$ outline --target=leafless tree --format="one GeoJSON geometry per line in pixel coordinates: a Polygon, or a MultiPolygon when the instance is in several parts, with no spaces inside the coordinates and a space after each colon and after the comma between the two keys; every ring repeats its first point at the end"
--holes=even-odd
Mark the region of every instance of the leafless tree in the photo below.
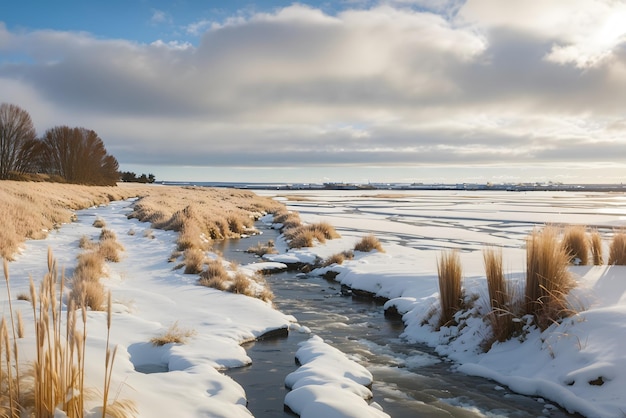
{"type": "Polygon", "coordinates": [[[108,154],[102,141],[95,131],[79,127],[71,128],[67,126],[57,126],[46,131],[42,140],[45,151],[44,164],[48,173],[58,175],[64,178],[67,182],[74,183],[98,185],[114,185],[118,179],[118,163],[115,157],[108,154]]]}
{"type": "Polygon", "coordinates": [[[29,168],[30,161],[25,160],[26,156],[25,152],[27,148],[33,145],[36,140],[36,132],[29,113],[18,106],[13,104],[3,103],[0,106],[0,179],[5,179],[9,178],[12,172],[23,173],[29,168]]]}

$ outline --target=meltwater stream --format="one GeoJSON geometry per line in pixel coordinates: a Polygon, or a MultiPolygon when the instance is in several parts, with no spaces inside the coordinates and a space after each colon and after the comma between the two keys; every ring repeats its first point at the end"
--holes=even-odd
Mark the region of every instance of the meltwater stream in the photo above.
{"type": "MultiPolygon", "coordinates": [[[[451,364],[439,357],[429,347],[403,343],[400,338],[403,328],[402,321],[385,318],[383,307],[376,302],[342,295],[339,284],[324,279],[291,272],[265,276],[275,295],[276,308],[297,318],[298,322],[366,367],[374,375],[373,400],[382,406],[384,411],[394,418],[437,417],[576,417],[541,399],[517,395],[489,380],[465,375],[451,370],[451,364]]],[[[252,360],[252,365],[225,372],[243,386],[248,397],[248,407],[255,417],[294,417],[283,409],[283,401],[288,390],[284,386],[285,376],[297,369],[294,359],[299,343],[309,338],[308,334],[291,331],[288,337],[255,342],[244,346],[252,360]]],[[[214,247],[226,258],[243,264],[259,260],[243,251],[258,242],[275,238],[276,231],[265,230],[263,235],[245,239],[225,241],[214,247]]]]}

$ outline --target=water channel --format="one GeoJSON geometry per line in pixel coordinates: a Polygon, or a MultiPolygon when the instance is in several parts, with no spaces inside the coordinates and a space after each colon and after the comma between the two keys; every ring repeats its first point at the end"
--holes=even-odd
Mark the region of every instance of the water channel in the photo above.
{"type": "MultiPolygon", "coordinates": [[[[577,417],[544,400],[518,395],[490,380],[468,376],[452,371],[452,364],[439,357],[429,347],[404,343],[400,337],[404,326],[400,320],[386,318],[381,304],[369,299],[362,299],[343,295],[338,283],[296,272],[284,272],[265,276],[276,297],[274,303],[278,310],[296,317],[298,322],[366,367],[374,376],[373,401],[381,405],[384,411],[394,418],[429,417],[577,417]]],[[[288,337],[258,341],[244,346],[253,363],[249,366],[225,372],[243,386],[247,394],[249,410],[258,418],[273,417],[294,417],[283,409],[283,401],[288,390],[283,385],[287,374],[297,369],[294,359],[299,343],[309,338],[308,334],[291,331],[288,337]]],[[[224,241],[213,247],[227,259],[244,264],[260,260],[244,251],[258,242],[276,238],[277,232],[259,225],[264,234],[244,239],[224,241]]]]}

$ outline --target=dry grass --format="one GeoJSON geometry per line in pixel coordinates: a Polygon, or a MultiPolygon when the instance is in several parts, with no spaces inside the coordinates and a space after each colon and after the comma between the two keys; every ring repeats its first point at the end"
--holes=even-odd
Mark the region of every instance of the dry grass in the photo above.
{"type": "Polygon", "coordinates": [[[79,240],[79,248],[86,250],[93,250],[97,248],[97,243],[91,240],[87,235],[83,235],[79,240]]]}
{"type": "Polygon", "coordinates": [[[247,248],[246,252],[250,253],[255,254],[260,257],[264,256],[266,254],[275,254],[278,252],[275,247],[274,241],[270,239],[267,243],[263,243],[259,242],[257,245],[247,248]]]}
{"type": "Polygon", "coordinates": [[[89,250],[78,255],[77,262],[71,281],[72,285],[72,289],[70,293],[70,297],[75,304],[79,305],[83,304],[93,310],[102,310],[105,305],[106,299],[106,292],[104,286],[100,283],[100,279],[106,275],[105,266],[105,262],[118,262],[120,259],[120,251],[123,251],[123,247],[117,240],[116,234],[111,230],[103,228],[100,234],[100,240],[97,244],[90,241],[89,250]]]}
{"type": "Polygon", "coordinates": [[[334,264],[343,264],[344,261],[348,259],[348,260],[354,258],[354,252],[348,250],[338,253],[332,255],[323,261],[322,266],[326,267],[331,265],[334,264]]]}
{"type": "MultiPolygon", "coordinates": [[[[85,388],[86,332],[87,316],[83,297],[78,305],[71,299],[65,311],[65,320],[62,314],[62,303],[65,281],[63,277],[59,280],[57,266],[50,250],[48,256],[48,270],[37,292],[34,281],[30,281],[30,296],[34,326],[32,331],[35,341],[36,352],[32,363],[28,366],[20,362],[20,350],[15,338],[25,334],[19,312],[17,318],[17,331],[14,326],[12,305],[9,309],[11,314],[10,325],[3,317],[0,327],[0,356],[3,360],[0,364],[0,414],[9,417],[50,417],[59,415],[59,411],[63,411],[63,416],[70,418],[81,418],[88,415],[85,409],[85,395],[90,389],[85,388]]],[[[116,351],[109,350],[109,338],[111,326],[111,305],[109,296],[107,323],[107,340],[105,365],[105,380],[102,392],[102,416],[106,415],[107,407],[117,408],[109,404],[108,397],[111,381],[111,373],[116,351]]],[[[124,404],[125,417],[136,416],[136,409],[131,401],[117,401],[113,404],[124,404]]],[[[5,278],[10,299],[8,268],[5,260],[5,278]]]]}
{"type": "Polygon", "coordinates": [[[570,264],[583,265],[587,265],[589,262],[589,255],[590,251],[589,246],[589,242],[585,227],[581,225],[571,225],[566,227],[563,235],[562,244],[567,255],[568,255],[570,264]]]}
{"type": "Polygon", "coordinates": [[[297,248],[312,247],[316,241],[320,243],[325,243],[327,239],[332,239],[339,238],[340,236],[331,225],[325,222],[321,222],[315,224],[301,225],[283,230],[284,237],[287,241],[290,248],[297,248]]]}
{"type": "Polygon", "coordinates": [[[205,260],[205,253],[201,250],[191,248],[184,251],[184,263],[185,267],[184,272],[186,274],[197,274],[203,271],[203,268],[205,260]]]}
{"type": "Polygon", "coordinates": [[[229,288],[230,277],[221,260],[212,260],[208,261],[205,269],[200,275],[199,284],[209,287],[224,291],[229,288]]]}
{"type": "Polygon", "coordinates": [[[598,265],[602,265],[604,262],[602,240],[600,234],[597,230],[591,231],[590,240],[590,247],[592,258],[593,264],[597,266],[598,265]]]}
{"type": "Polygon", "coordinates": [[[92,226],[96,227],[97,228],[103,228],[106,226],[106,222],[102,219],[101,218],[97,218],[93,223],[92,226]]]}
{"type": "MultiPolygon", "coordinates": [[[[503,271],[502,256],[502,252],[489,247],[483,254],[491,310],[487,316],[487,319],[491,325],[493,333],[493,340],[502,342],[507,340],[520,331],[520,323],[513,320],[518,317],[519,313],[513,306],[513,293],[507,284],[503,271]]],[[[486,344],[490,346],[492,341],[486,344]]]]}
{"type": "Polygon", "coordinates": [[[526,290],[525,294],[526,300],[526,313],[533,315],[539,328],[543,330],[556,321],[572,314],[572,310],[568,307],[566,296],[574,285],[574,283],[568,270],[569,257],[563,246],[558,243],[558,231],[553,227],[547,227],[540,231],[535,230],[527,240],[527,261],[526,290]]]}
{"type": "Polygon", "coordinates": [[[288,230],[300,226],[302,223],[300,217],[298,213],[289,211],[285,208],[282,208],[280,211],[274,214],[273,222],[277,224],[281,224],[281,230],[288,230]]]}
{"type": "Polygon", "coordinates": [[[376,250],[380,252],[385,252],[381,244],[377,238],[373,235],[368,235],[363,237],[360,241],[355,244],[354,249],[356,251],[365,252],[369,252],[373,250],[376,250]]]}
{"type": "Polygon", "coordinates": [[[197,331],[190,329],[184,329],[179,326],[177,321],[162,334],[153,338],[149,341],[156,346],[161,346],[172,343],[173,344],[184,344],[187,340],[195,335],[197,331]]]}
{"type": "Polygon", "coordinates": [[[241,294],[252,297],[256,296],[253,288],[251,285],[251,280],[244,274],[238,271],[232,280],[231,288],[230,286],[229,290],[231,293],[241,294]]]}
{"type": "Polygon", "coordinates": [[[614,234],[609,250],[609,258],[608,265],[626,265],[626,232],[621,231],[614,234]]]}
{"type": "Polygon", "coordinates": [[[86,186],[55,183],[40,183],[8,181],[0,181],[0,242],[0,256],[11,261],[19,246],[27,239],[41,239],[46,237],[49,231],[58,228],[61,224],[71,222],[75,216],[73,211],[91,207],[95,205],[105,204],[113,200],[120,200],[148,193],[152,189],[148,186],[135,185],[120,187],[104,187],[86,186]]]}
{"type": "Polygon", "coordinates": [[[462,291],[461,287],[462,271],[458,252],[453,251],[451,252],[444,252],[438,260],[437,266],[439,283],[441,314],[439,324],[441,326],[445,326],[454,322],[454,316],[459,310],[462,304],[462,291]]]}

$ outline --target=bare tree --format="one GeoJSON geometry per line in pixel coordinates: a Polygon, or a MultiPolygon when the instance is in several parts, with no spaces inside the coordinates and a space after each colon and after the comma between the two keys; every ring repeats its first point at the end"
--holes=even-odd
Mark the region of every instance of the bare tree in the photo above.
{"type": "Polygon", "coordinates": [[[25,156],[24,152],[27,145],[31,147],[36,139],[36,132],[29,113],[18,106],[13,104],[3,103],[0,106],[0,179],[7,179],[12,172],[22,173],[28,169],[28,162],[24,160],[25,156]]]}
{"type": "Polygon", "coordinates": [[[45,165],[48,172],[62,177],[67,181],[71,183],[98,185],[113,185],[117,182],[119,165],[115,157],[108,154],[102,141],[95,131],[79,127],[71,128],[67,126],[57,126],[46,131],[42,140],[45,151],[45,165]]]}

